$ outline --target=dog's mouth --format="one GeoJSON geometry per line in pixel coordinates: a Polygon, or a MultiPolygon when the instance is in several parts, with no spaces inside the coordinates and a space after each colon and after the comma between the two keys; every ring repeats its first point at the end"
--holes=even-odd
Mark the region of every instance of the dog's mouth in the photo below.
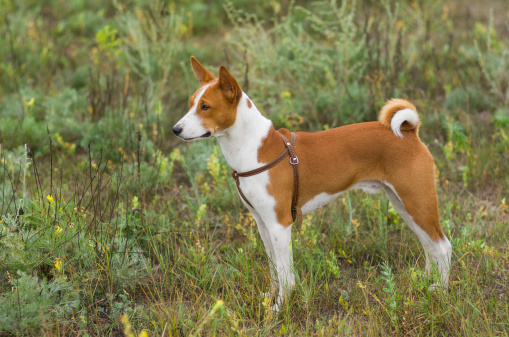
{"type": "Polygon", "coordinates": [[[205,138],[209,138],[211,136],[211,132],[206,132],[206,133],[198,137],[186,138],[181,138],[186,141],[191,141],[205,138]]]}

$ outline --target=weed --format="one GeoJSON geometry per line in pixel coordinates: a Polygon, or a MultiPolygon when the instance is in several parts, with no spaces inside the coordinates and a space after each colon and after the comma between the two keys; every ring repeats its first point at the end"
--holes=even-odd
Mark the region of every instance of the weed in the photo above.
{"type": "Polygon", "coordinates": [[[342,1],[288,2],[231,0],[225,3],[184,1],[166,3],[162,1],[113,3],[3,0],[0,11],[0,115],[0,334],[16,335],[261,335],[329,336],[348,335],[505,335],[509,315],[507,262],[509,161],[508,54],[507,6],[490,1],[479,8],[448,2],[342,1]],[[226,64],[261,111],[279,126],[315,132],[350,123],[375,120],[380,105],[393,95],[415,101],[422,116],[421,137],[434,156],[441,225],[455,248],[448,296],[431,293],[424,268],[425,256],[420,244],[383,195],[367,196],[360,191],[348,192],[337,201],[305,217],[301,228],[293,228],[296,289],[277,313],[271,310],[274,298],[259,295],[272,290],[269,263],[254,220],[241,203],[219,147],[208,141],[180,144],[171,136],[171,125],[186,112],[197,83],[187,62],[192,53],[208,66],[226,64]]]}
{"type": "Polygon", "coordinates": [[[396,283],[394,279],[394,276],[392,272],[392,268],[388,266],[387,262],[383,262],[385,263],[381,265],[382,270],[381,273],[382,273],[381,280],[385,281],[386,287],[382,289],[386,293],[387,297],[385,301],[387,305],[386,308],[392,321],[397,321],[397,314],[398,308],[396,288],[396,283]]]}

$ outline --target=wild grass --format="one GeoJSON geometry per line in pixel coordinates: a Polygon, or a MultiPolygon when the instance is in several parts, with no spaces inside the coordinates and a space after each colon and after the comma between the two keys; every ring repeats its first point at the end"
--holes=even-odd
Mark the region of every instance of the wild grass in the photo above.
{"type": "Polygon", "coordinates": [[[367,335],[507,335],[509,318],[509,187],[509,109],[509,31],[506,24],[509,9],[503,1],[488,1],[480,16],[461,2],[320,1],[200,3],[191,2],[47,2],[2,0],[0,4],[0,190],[0,336],[58,335],[197,336],[247,335],[336,336],[367,335]],[[396,96],[415,101],[423,121],[419,134],[434,156],[441,225],[454,246],[449,292],[428,292],[429,281],[424,272],[424,254],[417,239],[384,196],[351,192],[305,218],[302,226],[293,228],[296,289],[277,314],[269,309],[274,299],[260,295],[270,287],[269,263],[253,218],[242,205],[218,145],[213,140],[181,145],[170,133],[172,124],[187,111],[188,99],[197,87],[188,62],[192,54],[212,70],[225,63],[256,105],[280,127],[311,131],[375,119],[377,110],[386,99],[396,96]]]}

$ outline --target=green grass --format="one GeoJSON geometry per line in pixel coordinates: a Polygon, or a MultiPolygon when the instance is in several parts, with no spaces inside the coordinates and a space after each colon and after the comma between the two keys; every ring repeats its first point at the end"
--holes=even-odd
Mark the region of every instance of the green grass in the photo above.
{"type": "Polygon", "coordinates": [[[306,2],[242,1],[199,3],[191,1],[166,2],[23,1],[0,0],[0,325],[0,336],[117,336],[258,335],[262,336],[441,335],[494,336],[507,335],[509,318],[509,168],[509,32],[505,25],[509,9],[504,1],[488,1],[480,11],[469,10],[470,2],[306,2]],[[241,203],[218,144],[211,140],[188,144],[179,143],[169,129],[187,110],[189,97],[197,87],[188,59],[193,54],[211,71],[225,63],[260,110],[274,121],[276,127],[316,131],[350,123],[374,120],[381,105],[392,96],[415,101],[423,121],[419,135],[435,157],[440,217],[443,228],[453,246],[450,292],[434,294],[426,290],[430,283],[424,272],[424,254],[417,239],[382,194],[373,196],[354,190],[305,218],[302,226],[293,228],[296,289],[277,314],[269,310],[274,299],[260,297],[270,286],[269,263],[254,220],[241,203]]]}

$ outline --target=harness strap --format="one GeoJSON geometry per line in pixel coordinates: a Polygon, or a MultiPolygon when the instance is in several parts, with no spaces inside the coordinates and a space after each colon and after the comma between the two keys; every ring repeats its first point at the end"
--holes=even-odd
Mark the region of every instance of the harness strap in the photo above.
{"type": "Polygon", "coordinates": [[[298,166],[299,162],[298,158],[295,153],[294,149],[295,139],[295,133],[291,132],[291,142],[289,142],[284,135],[280,134],[284,141],[290,155],[290,164],[292,165],[294,174],[294,190],[293,194],[291,211],[293,222],[297,217],[298,223],[300,226],[302,223],[302,217],[301,208],[297,207],[298,203],[299,191],[299,173],[298,166]]]}
{"type": "Polygon", "coordinates": [[[294,188],[292,200],[291,212],[293,222],[297,217],[299,226],[302,224],[302,213],[300,207],[298,207],[299,185],[299,173],[298,168],[299,160],[295,153],[294,148],[296,137],[294,132],[291,133],[291,141],[289,142],[284,135],[280,134],[285,145],[286,149],[273,161],[259,168],[249,171],[240,173],[232,169],[232,176],[235,180],[238,192],[244,201],[252,208],[254,208],[242,191],[240,185],[239,177],[249,177],[263,172],[273,167],[283,160],[287,155],[291,156],[289,160],[294,172],[294,188]]]}

